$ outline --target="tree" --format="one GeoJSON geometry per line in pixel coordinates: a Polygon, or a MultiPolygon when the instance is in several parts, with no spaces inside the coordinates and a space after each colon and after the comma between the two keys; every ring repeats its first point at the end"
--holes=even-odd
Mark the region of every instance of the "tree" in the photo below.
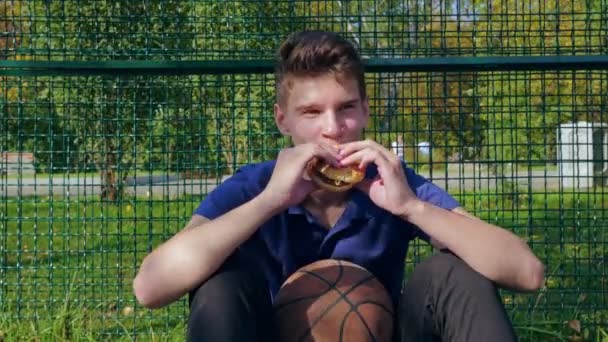
{"type": "MultiPolygon", "coordinates": [[[[15,76],[1,76],[0,81],[2,88],[0,96],[0,131],[2,135],[0,142],[0,151],[35,152],[35,165],[38,170],[47,170],[54,161],[54,167],[64,167],[68,156],[67,149],[60,135],[47,136],[46,132],[56,127],[55,122],[46,118],[44,114],[48,114],[48,98],[38,97],[36,91],[38,82],[34,79],[15,76]],[[54,160],[48,151],[55,149],[60,151],[54,160]]],[[[30,58],[24,51],[28,50],[30,29],[30,23],[23,18],[28,16],[28,7],[26,2],[20,1],[0,1],[0,55],[0,60],[26,60],[30,58]]]]}
{"type": "MultiPolygon", "coordinates": [[[[200,95],[203,100],[202,113],[205,123],[205,146],[212,147],[206,150],[205,165],[217,165],[217,171],[231,173],[240,165],[244,163],[272,158],[276,155],[276,151],[287,143],[280,135],[275,126],[272,113],[275,96],[273,78],[265,75],[220,75],[201,77],[202,86],[200,95]]],[[[208,57],[225,59],[236,58],[248,59],[261,58],[274,58],[275,51],[283,39],[291,32],[303,28],[293,19],[292,2],[274,1],[244,1],[216,2],[197,4],[194,16],[205,18],[219,18],[219,21],[206,21],[196,28],[205,33],[205,37],[196,41],[208,57]]]]}
{"type": "MultiPolygon", "coordinates": [[[[480,128],[483,123],[478,119],[479,100],[473,90],[478,79],[474,73],[393,73],[367,74],[367,91],[370,96],[370,106],[375,113],[370,129],[375,138],[385,144],[397,131],[405,132],[406,145],[412,146],[421,140],[429,140],[435,144],[447,147],[446,153],[454,153],[461,146],[477,146],[481,144],[480,128]]],[[[324,29],[340,31],[358,45],[364,58],[404,58],[454,55],[472,49],[473,43],[470,37],[446,36],[444,32],[459,32],[465,30],[467,25],[460,23],[454,15],[455,1],[402,2],[382,1],[336,1],[332,2],[312,1],[310,6],[303,6],[296,12],[315,21],[309,25],[324,29]],[[323,20],[332,17],[332,22],[323,20]]]]}
{"type": "MultiPolygon", "coordinates": [[[[18,127],[19,109],[17,103],[21,95],[17,77],[2,76],[0,79],[0,84],[2,84],[2,95],[0,98],[0,112],[3,118],[0,122],[0,132],[2,132],[3,138],[0,142],[0,152],[8,150],[16,149],[24,144],[20,137],[18,127]]],[[[0,30],[3,34],[0,37],[0,60],[8,59],[9,57],[14,57],[15,51],[22,41],[18,38],[28,29],[19,25],[20,21],[16,20],[21,10],[21,4],[18,2],[0,1],[0,30]]]]}
{"type": "MultiPolygon", "coordinates": [[[[123,183],[127,174],[134,165],[150,156],[144,143],[147,139],[149,126],[147,122],[151,117],[151,108],[170,103],[178,108],[187,107],[192,98],[179,87],[179,82],[169,83],[162,77],[118,76],[56,77],[50,79],[47,85],[50,99],[54,105],[53,110],[64,128],[74,134],[74,144],[78,147],[80,158],[79,164],[93,164],[100,173],[102,186],[102,198],[114,201],[121,196],[123,183]]],[[[31,42],[34,48],[47,47],[51,59],[68,60],[115,60],[120,59],[141,60],[153,58],[162,59],[172,59],[181,57],[176,51],[187,51],[191,48],[193,36],[192,26],[187,19],[189,6],[178,1],[104,1],[91,2],[69,1],[36,3],[30,8],[36,18],[42,18],[34,23],[34,32],[48,32],[47,36],[31,42]],[[70,18],[65,20],[57,20],[57,18],[70,18]]]]}
{"type": "MultiPolygon", "coordinates": [[[[488,123],[489,128],[486,135],[487,145],[483,153],[485,159],[548,161],[555,157],[557,126],[563,122],[583,120],[604,120],[600,114],[606,110],[608,87],[595,70],[564,71],[489,73],[484,75],[485,82],[475,91],[484,98],[482,116],[488,123]]],[[[604,10],[598,2],[563,1],[533,2],[520,2],[512,0],[504,0],[499,2],[473,1],[478,13],[475,22],[476,42],[481,50],[496,55],[567,55],[577,53],[601,53],[603,27],[600,18],[604,10]]]]}

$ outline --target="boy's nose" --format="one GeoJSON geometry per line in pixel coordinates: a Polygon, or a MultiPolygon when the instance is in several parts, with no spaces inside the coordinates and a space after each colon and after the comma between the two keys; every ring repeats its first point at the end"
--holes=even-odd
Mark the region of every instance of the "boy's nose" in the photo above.
{"type": "Polygon", "coordinates": [[[340,124],[335,113],[327,113],[325,116],[323,131],[323,133],[326,137],[330,137],[332,138],[338,135],[340,131],[340,124]]]}

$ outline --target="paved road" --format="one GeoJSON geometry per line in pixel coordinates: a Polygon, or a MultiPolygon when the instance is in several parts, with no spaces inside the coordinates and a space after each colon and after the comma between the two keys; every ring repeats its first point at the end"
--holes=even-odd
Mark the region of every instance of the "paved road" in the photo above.
{"type": "MultiPolygon", "coordinates": [[[[96,195],[100,193],[101,185],[100,178],[95,175],[79,176],[68,174],[39,177],[30,175],[19,178],[12,176],[10,178],[0,177],[0,197],[9,196],[47,195],[82,196],[96,195]]],[[[157,176],[142,176],[135,178],[127,178],[124,191],[129,194],[163,196],[173,197],[188,194],[204,194],[214,189],[221,180],[217,179],[185,179],[175,175],[161,175],[157,176]]],[[[484,167],[473,164],[462,164],[451,167],[444,171],[420,172],[420,174],[429,179],[439,186],[453,193],[464,191],[491,189],[497,189],[497,177],[493,175],[484,167]]],[[[530,171],[522,171],[505,175],[503,179],[517,183],[525,188],[530,187],[535,190],[547,190],[559,188],[559,178],[556,171],[534,170],[530,171]]]]}
{"type": "MultiPolygon", "coordinates": [[[[41,177],[30,176],[19,178],[0,179],[0,196],[23,196],[34,195],[45,196],[49,195],[62,196],[83,196],[98,195],[101,191],[101,181],[99,176],[93,175],[81,176],[66,174],[41,177]]],[[[126,194],[149,195],[167,195],[173,197],[185,194],[204,194],[212,190],[222,180],[210,179],[206,180],[190,179],[181,179],[176,175],[167,175],[163,176],[140,176],[136,178],[127,178],[124,187],[126,194]]]]}

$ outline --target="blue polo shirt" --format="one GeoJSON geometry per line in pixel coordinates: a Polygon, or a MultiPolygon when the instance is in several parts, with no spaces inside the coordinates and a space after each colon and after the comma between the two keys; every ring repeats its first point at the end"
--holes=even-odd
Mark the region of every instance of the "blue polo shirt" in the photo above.
{"type": "MultiPolygon", "coordinates": [[[[300,206],[293,206],[273,217],[261,226],[242,247],[247,250],[255,250],[255,253],[247,255],[262,267],[268,280],[270,295],[273,300],[284,280],[299,268],[314,261],[331,258],[350,261],[362,266],[372,272],[386,288],[391,296],[395,305],[397,304],[404,274],[404,264],[409,242],[416,237],[429,241],[429,237],[415,226],[378,207],[361,191],[352,189],[345,211],[334,226],[329,230],[322,226],[307,210],[300,206]]],[[[264,189],[272,174],[276,160],[243,166],[232,176],[212,191],[201,203],[194,213],[210,219],[214,219],[252,199],[264,189]]],[[[418,197],[423,200],[449,210],[459,206],[458,202],[444,191],[409,168],[405,167],[407,181],[418,197]]],[[[376,177],[377,171],[372,165],[367,171],[366,178],[376,177]]]]}

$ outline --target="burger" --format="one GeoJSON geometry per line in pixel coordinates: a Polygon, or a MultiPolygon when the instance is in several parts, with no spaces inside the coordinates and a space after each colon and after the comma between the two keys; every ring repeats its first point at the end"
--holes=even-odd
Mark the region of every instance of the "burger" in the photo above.
{"type": "Polygon", "coordinates": [[[312,181],[318,186],[323,189],[334,192],[342,192],[351,189],[356,184],[360,182],[364,179],[365,173],[358,169],[356,165],[337,168],[320,158],[314,158],[308,165],[308,173],[312,181]]]}

